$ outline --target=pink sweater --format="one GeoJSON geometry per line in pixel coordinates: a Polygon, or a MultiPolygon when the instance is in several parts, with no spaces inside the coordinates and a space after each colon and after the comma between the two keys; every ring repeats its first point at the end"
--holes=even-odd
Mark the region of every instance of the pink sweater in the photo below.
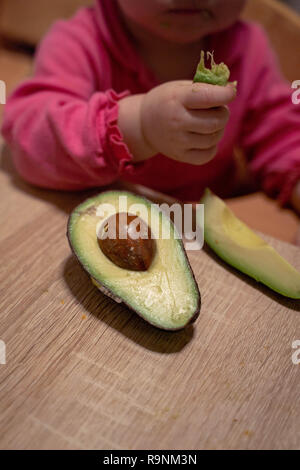
{"type": "Polygon", "coordinates": [[[291,189],[300,176],[300,106],[292,105],[290,85],[282,79],[277,64],[264,33],[257,25],[239,22],[227,30],[209,37],[209,49],[215,51],[216,60],[226,62],[232,71],[232,80],[238,80],[238,98],[230,105],[231,117],[217,155],[214,160],[200,167],[175,161],[162,155],[157,155],[146,161],[135,164],[117,125],[118,101],[127,94],[145,93],[159,83],[138,55],[123,28],[112,0],[98,0],[94,8],[83,8],[70,20],[57,22],[40,45],[36,58],[34,77],[22,83],[8,100],[2,132],[11,147],[16,168],[26,181],[39,186],[65,190],[74,190],[107,185],[120,178],[156,189],[185,200],[198,200],[207,185],[221,196],[230,196],[235,185],[234,147],[243,148],[249,163],[249,169],[257,184],[284,204],[289,200],[291,189]]]}

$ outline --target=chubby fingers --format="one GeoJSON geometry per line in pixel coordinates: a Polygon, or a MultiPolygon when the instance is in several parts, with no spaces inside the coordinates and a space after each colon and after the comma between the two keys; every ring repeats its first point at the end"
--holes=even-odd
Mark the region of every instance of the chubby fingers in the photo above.
{"type": "Polygon", "coordinates": [[[217,152],[218,144],[222,138],[225,130],[221,130],[211,134],[202,134],[191,132],[185,132],[183,135],[183,142],[184,152],[182,160],[184,162],[196,165],[201,165],[206,163],[213,159],[217,152]]]}
{"type": "Polygon", "coordinates": [[[190,132],[185,133],[186,144],[186,148],[191,149],[198,149],[205,150],[210,149],[216,147],[222,138],[224,134],[224,130],[221,130],[216,132],[212,134],[201,134],[190,132]]]}
{"type": "Polygon", "coordinates": [[[216,146],[209,149],[189,149],[184,152],[184,156],[182,157],[180,161],[191,164],[197,166],[205,164],[209,162],[216,156],[217,152],[217,146],[216,146]]]}
{"type": "Polygon", "coordinates": [[[227,106],[222,106],[217,108],[202,110],[185,110],[185,121],[184,125],[185,131],[198,133],[201,134],[213,134],[224,129],[229,119],[230,114],[229,110],[227,106]]]}
{"type": "Polygon", "coordinates": [[[226,86],[220,86],[201,83],[195,83],[190,86],[181,86],[181,99],[182,103],[187,109],[192,110],[196,110],[213,108],[223,106],[228,104],[234,100],[236,96],[237,91],[235,85],[229,84],[226,86]]]}
{"type": "Polygon", "coordinates": [[[201,110],[185,110],[186,114],[184,120],[185,124],[183,132],[183,145],[185,149],[183,160],[187,163],[197,165],[201,165],[206,163],[213,159],[217,153],[218,145],[224,134],[226,125],[229,118],[229,111],[226,105],[217,108],[201,110]]]}

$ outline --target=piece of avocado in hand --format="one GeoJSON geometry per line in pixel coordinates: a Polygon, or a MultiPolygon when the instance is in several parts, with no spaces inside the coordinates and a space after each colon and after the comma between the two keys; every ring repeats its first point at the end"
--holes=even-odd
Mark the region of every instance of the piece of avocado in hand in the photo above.
{"type": "Polygon", "coordinates": [[[159,328],[167,330],[179,330],[196,320],[200,311],[200,294],[181,239],[176,236],[176,228],[170,219],[158,207],[145,198],[126,191],[105,191],[81,204],[70,214],[67,233],[71,248],[82,266],[87,272],[96,286],[104,293],[118,302],[123,302],[149,323],[159,328]],[[126,211],[121,208],[126,197],[126,211]]]}
{"type": "Polygon", "coordinates": [[[284,296],[295,299],[300,299],[300,273],[290,264],[272,247],[267,243],[238,218],[233,213],[223,201],[207,188],[200,202],[204,204],[204,231],[205,241],[215,253],[227,263],[284,296]]]}
{"type": "Polygon", "coordinates": [[[225,86],[230,83],[236,87],[237,85],[237,81],[229,82],[230,74],[230,71],[228,67],[225,63],[216,64],[214,58],[213,52],[207,52],[207,59],[210,59],[210,68],[206,67],[205,62],[205,53],[202,49],[200,56],[200,61],[198,64],[196,72],[194,76],[193,83],[204,83],[221,86],[225,86]]]}

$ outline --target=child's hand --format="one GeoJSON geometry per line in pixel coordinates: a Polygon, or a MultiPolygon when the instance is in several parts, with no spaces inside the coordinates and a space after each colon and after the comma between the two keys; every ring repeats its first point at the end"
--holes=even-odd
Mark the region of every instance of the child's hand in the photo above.
{"type": "Polygon", "coordinates": [[[211,160],[216,154],[218,144],[223,136],[225,127],[229,118],[229,111],[226,105],[236,97],[236,87],[230,84],[226,86],[218,86],[199,83],[192,84],[187,81],[177,81],[160,85],[144,95],[141,105],[141,127],[142,133],[149,148],[153,149],[153,154],[160,153],[176,160],[197,165],[203,164],[211,160]]]}

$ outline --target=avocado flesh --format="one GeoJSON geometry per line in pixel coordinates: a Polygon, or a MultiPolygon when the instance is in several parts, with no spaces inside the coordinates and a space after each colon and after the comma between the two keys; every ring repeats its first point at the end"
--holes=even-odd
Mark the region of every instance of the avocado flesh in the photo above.
{"type": "Polygon", "coordinates": [[[204,230],[205,240],[207,243],[217,255],[229,264],[258,281],[266,285],[273,290],[287,297],[298,299],[300,298],[300,273],[290,264],[273,248],[235,216],[224,202],[209,190],[206,191],[201,201],[205,205],[204,210],[205,217],[204,230]]]}
{"type": "Polygon", "coordinates": [[[101,290],[114,297],[116,301],[122,301],[134,310],[148,322],[162,329],[175,330],[183,328],[189,323],[195,320],[199,313],[200,305],[200,294],[183,247],[181,240],[174,237],[175,232],[174,225],[164,214],[157,209],[151,209],[151,202],[135,194],[123,191],[108,191],[86,201],[75,209],[70,217],[68,227],[68,236],[71,247],[81,264],[91,277],[94,284],[101,290]],[[97,242],[97,229],[113,214],[119,212],[119,196],[127,196],[128,212],[136,214],[149,223],[151,213],[151,233],[160,233],[160,237],[156,240],[156,252],[153,260],[148,270],[141,272],[127,270],[119,267],[112,262],[103,254],[97,242]],[[104,204],[110,204],[111,208],[99,217],[99,208],[104,204]],[[162,239],[161,233],[164,229],[169,230],[171,235],[170,239],[162,239]],[[146,212],[135,211],[133,204],[142,204],[146,212]],[[148,219],[144,217],[148,213],[148,219]]]}

